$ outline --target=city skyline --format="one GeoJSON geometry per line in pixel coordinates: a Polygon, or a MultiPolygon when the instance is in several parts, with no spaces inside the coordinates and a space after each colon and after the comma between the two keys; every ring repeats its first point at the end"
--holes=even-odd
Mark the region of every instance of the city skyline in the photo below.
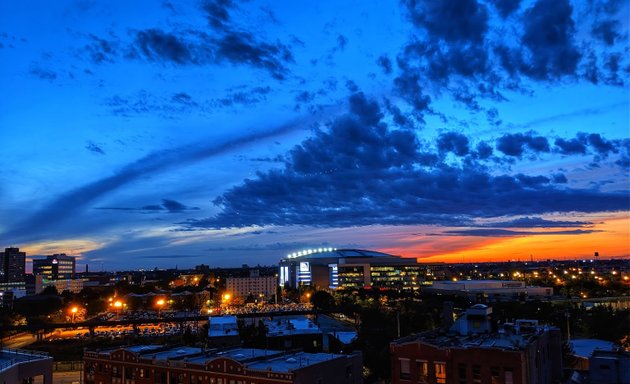
{"type": "Polygon", "coordinates": [[[628,32],[630,5],[624,2],[532,1],[357,2],[300,4],[257,1],[244,3],[221,0],[197,2],[115,2],[65,1],[39,4],[7,3],[1,4],[0,140],[3,144],[0,202],[0,232],[1,247],[17,246],[31,257],[61,253],[78,256],[77,264],[110,270],[159,267],[270,265],[291,252],[322,247],[371,249],[426,261],[460,262],[556,259],[630,257],[630,150],[628,32]]]}

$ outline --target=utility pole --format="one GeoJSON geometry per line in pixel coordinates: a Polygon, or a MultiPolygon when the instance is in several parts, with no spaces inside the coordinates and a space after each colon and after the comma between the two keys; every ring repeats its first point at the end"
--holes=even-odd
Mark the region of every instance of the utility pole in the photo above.
{"type": "Polygon", "coordinates": [[[570,331],[570,320],[569,322],[570,317],[570,313],[567,309],[567,311],[565,311],[565,316],[567,320],[567,341],[569,341],[571,340],[570,331]]]}

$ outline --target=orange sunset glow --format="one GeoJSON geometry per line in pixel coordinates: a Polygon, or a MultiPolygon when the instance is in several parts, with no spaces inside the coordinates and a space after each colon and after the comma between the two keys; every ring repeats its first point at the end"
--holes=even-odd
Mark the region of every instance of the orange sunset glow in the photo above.
{"type": "Polygon", "coordinates": [[[418,262],[445,262],[449,263],[468,262],[497,262],[515,260],[525,261],[530,259],[530,254],[535,260],[558,259],[576,259],[593,258],[594,252],[598,252],[601,258],[630,258],[630,218],[626,216],[608,219],[600,224],[593,226],[592,230],[600,232],[564,235],[546,235],[536,234],[529,236],[499,237],[449,236],[437,236],[427,242],[427,238],[414,240],[423,243],[415,245],[411,239],[409,246],[397,248],[389,248],[383,251],[408,257],[418,257],[418,262]]]}

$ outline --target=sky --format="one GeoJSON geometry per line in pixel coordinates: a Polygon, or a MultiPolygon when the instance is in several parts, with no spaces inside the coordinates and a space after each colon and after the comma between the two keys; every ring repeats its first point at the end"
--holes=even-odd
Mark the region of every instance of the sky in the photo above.
{"type": "Polygon", "coordinates": [[[624,1],[515,0],[296,1],[61,1],[0,1],[0,247],[19,246],[31,257],[62,252],[78,256],[79,270],[88,263],[91,270],[190,267],[203,263],[212,266],[271,265],[290,252],[321,247],[373,249],[429,262],[461,262],[590,258],[597,251],[601,257],[630,258],[630,104],[629,3],[624,1]]]}

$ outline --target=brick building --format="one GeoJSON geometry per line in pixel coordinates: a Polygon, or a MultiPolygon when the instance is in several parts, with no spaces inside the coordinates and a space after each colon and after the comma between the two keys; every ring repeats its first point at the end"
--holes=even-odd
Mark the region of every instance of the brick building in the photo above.
{"type": "Polygon", "coordinates": [[[134,346],[102,351],[84,351],[84,384],[153,384],[289,384],[293,383],[308,384],[325,384],[329,383],[348,384],[362,384],[362,359],[360,354],[347,355],[316,353],[292,352],[285,353],[277,351],[247,348],[214,349],[206,350],[190,347],[168,347],[156,345],[134,346]]]}
{"type": "Polygon", "coordinates": [[[431,331],[397,340],[390,344],[392,360],[392,384],[425,383],[449,383],[546,384],[559,383],[562,375],[561,338],[559,329],[541,326],[534,320],[518,320],[513,324],[502,324],[500,328],[491,319],[492,309],[482,304],[477,304],[466,311],[448,331],[431,331]]]}

